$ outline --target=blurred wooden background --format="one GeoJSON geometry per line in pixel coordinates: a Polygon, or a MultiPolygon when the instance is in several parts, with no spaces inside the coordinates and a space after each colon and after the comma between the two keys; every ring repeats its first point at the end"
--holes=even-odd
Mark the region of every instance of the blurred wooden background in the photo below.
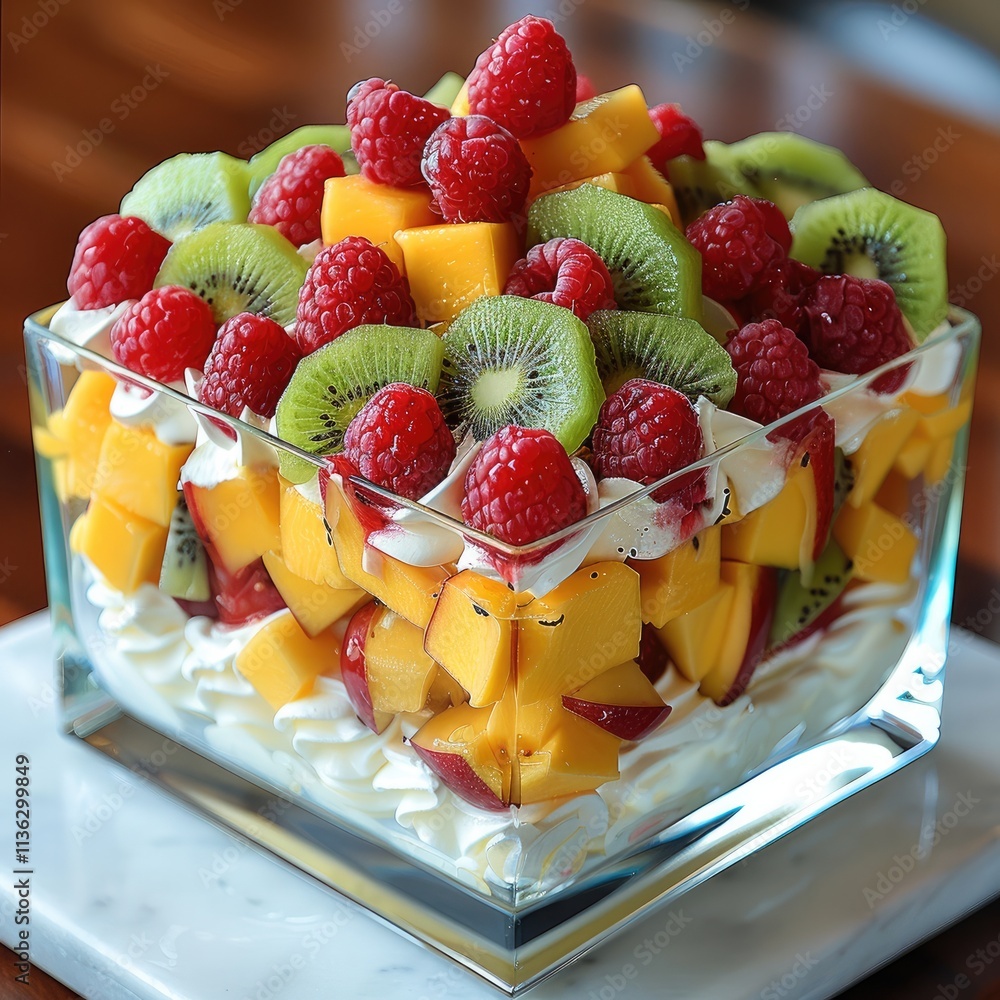
{"type": "MultiPolygon", "coordinates": [[[[841,147],[874,183],[942,216],[949,238],[949,274],[953,295],[982,317],[985,332],[968,478],[956,617],[997,638],[1000,626],[988,608],[1000,581],[1000,522],[991,499],[1000,492],[996,443],[1000,434],[1000,260],[996,255],[1000,216],[995,177],[1000,166],[1000,137],[995,126],[869,75],[813,35],[770,18],[748,0],[702,3],[673,0],[556,0],[471,3],[452,0],[293,0],[281,5],[261,0],[8,0],[3,4],[2,121],[0,254],[4,291],[0,305],[0,624],[45,605],[21,343],[23,316],[65,296],[65,279],[78,231],[95,217],[116,210],[121,197],[147,168],[175,152],[221,149],[246,157],[302,123],[343,121],[346,92],[354,82],[372,75],[388,76],[407,89],[423,93],[447,67],[465,74],[490,37],[528,10],[554,18],[573,49],[576,64],[602,91],[638,80],[651,102],[678,101],[704,126],[705,136],[729,141],[764,129],[789,128],[841,147]]],[[[906,16],[881,38],[887,58],[900,59],[919,24],[906,16]]],[[[947,0],[921,0],[919,17],[948,14],[947,0]]],[[[981,0],[981,16],[996,18],[994,0],[981,0]]],[[[914,989],[880,996],[918,996],[914,989]]]]}

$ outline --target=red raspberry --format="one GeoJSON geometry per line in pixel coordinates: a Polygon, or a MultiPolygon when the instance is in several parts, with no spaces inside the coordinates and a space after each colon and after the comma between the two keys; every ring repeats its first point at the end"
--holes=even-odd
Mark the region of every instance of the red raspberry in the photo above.
{"type": "Polygon", "coordinates": [[[489,117],[510,131],[516,138],[521,139],[552,130],[568,121],[576,105],[576,72],[566,43],[549,20],[528,15],[506,28],[493,46],[481,53],[468,79],[469,112],[489,117]]]}
{"type": "Polygon", "coordinates": [[[344,167],[341,157],[328,145],[309,145],[283,156],[276,170],[263,184],[257,193],[249,217],[249,222],[271,225],[297,247],[312,242],[320,237],[320,215],[326,178],[344,176],[344,167]]]}
{"type": "Polygon", "coordinates": [[[804,318],[801,303],[802,293],[819,278],[820,274],[808,265],[790,258],[777,258],[769,264],[757,279],[756,289],[738,303],[725,303],[744,318],[743,323],[759,321],[772,318],[777,319],[785,326],[804,339],[804,318]]]}
{"type": "Polygon", "coordinates": [[[164,286],[149,291],[129,307],[115,323],[109,333],[113,354],[118,362],[133,371],[161,382],[173,382],[182,379],[186,368],[202,368],[215,340],[216,328],[210,306],[196,294],[181,286],[164,286]]]}
{"type": "Polygon", "coordinates": [[[424,150],[421,170],[433,194],[432,209],[440,213],[447,222],[505,222],[522,209],[528,192],[531,170],[526,157],[516,139],[505,129],[480,114],[448,119],[433,132],[424,150]]]}
{"type": "Polygon", "coordinates": [[[792,237],[787,220],[781,210],[772,202],[766,199],[753,197],[749,199],[761,210],[765,220],[765,230],[769,236],[777,242],[787,256],[792,244],[792,237]]]}
{"type": "Polygon", "coordinates": [[[774,318],[757,323],[747,324],[731,337],[726,346],[738,376],[737,390],[728,408],[762,424],[767,424],[820,397],[824,393],[818,366],[809,356],[806,346],[793,332],[774,318]]]}
{"type": "Polygon", "coordinates": [[[402,187],[420,186],[423,182],[420,171],[421,154],[428,139],[436,127],[451,116],[449,110],[402,90],[396,85],[377,78],[372,78],[355,86],[348,95],[347,120],[351,133],[351,146],[363,174],[369,181],[402,187]]]}
{"type": "Polygon", "coordinates": [[[363,477],[404,497],[417,499],[439,484],[446,475],[456,452],[455,442],[434,396],[426,390],[403,383],[393,383],[379,390],[361,409],[348,426],[344,438],[344,453],[363,477]]]}
{"type": "Polygon", "coordinates": [[[591,80],[585,75],[578,73],[576,77],[575,100],[577,104],[590,100],[597,95],[597,91],[591,80]]]}
{"type": "Polygon", "coordinates": [[[363,324],[376,323],[410,326],[417,326],[415,308],[406,279],[384,252],[365,238],[351,236],[320,251],[310,267],[300,292],[294,336],[303,354],[308,354],[352,328],[363,324]]]}
{"type": "MultiPolygon", "coordinates": [[[[703,451],[703,437],[697,413],[687,397],[674,388],[644,379],[631,379],[604,401],[593,434],[594,467],[600,478],[625,478],[647,485],[651,484],[699,459],[703,451]]],[[[704,473],[694,473],[690,482],[672,483],[651,495],[658,503],[678,496],[680,489],[704,482],[704,473]]],[[[684,498],[688,502],[698,502],[690,488],[684,498]]]]}
{"type": "MultiPolygon", "coordinates": [[[[853,374],[863,374],[909,351],[913,346],[891,286],[884,281],[845,275],[821,276],[803,295],[802,304],[805,314],[811,355],[817,364],[826,369],[853,374]]],[[[879,392],[895,392],[901,385],[906,372],[906,367],[877,379],[872,388],[879,392]]]]}
{"type": "Polygon", "coordinates": [[[711,208],[686,228],[687,239],[701,252],[703,293],[710,297],[722,301],[739,299],[755,289],[760,275],[770,262],[784,255],[782,248],[767,231],[768,217],[752,199],[743,195],[736,195],[732,201],[711,208]]]}
{"type": "Polygon", "coordinates": [[[205,377],[200,386],[199,397],[202,402],[238,418],[246,406],[254,413],[268,418],[274,415],[278,400],[288,383],[302,355],[295,342],[278,323],[267,317],[244,312],[230,318],[223,323],[204,366],[205,377]]]}
{"type": "Polygon", "coordinates": [[[535,541],[580,520],[587,514],[587,500],[582,485],[564,448],[549,431],[508,425],[486,440],[469,469],[465,481],[465,494],[462,501],[462,519],[467,524],[511,544],[522,545],[535,541]]]}
{"type": "Polygon", "coordinates": [[[505,285],[504,294],[515,295],[553,303],[572,310],[579,319],[586,320],[593,311],[616,308],[612,278],[603,260],[591,247],[577,239],[559,237],[532,248],[524,258],[515,263],[505,285]]]}
{"type": "Polygon", "coordinates": [[[129,299],[137,299],[151,289],[157,272],[171,244],[139,218],[132,216],[107,215],[91,223],[80,233],[67,282],[67,289],[79,309],[93,309],[114,305],[129,299]]]}
{"type": "Polygon", "coordinates": [[[659,141],[646,152],[656,169],[666,174],[668,161],[685,154],[699,160],[705,160],[702,131],[695,121],[683,113],[679,104],[661,104],[649,109],[649,114],[660,136],[659,141]]]}

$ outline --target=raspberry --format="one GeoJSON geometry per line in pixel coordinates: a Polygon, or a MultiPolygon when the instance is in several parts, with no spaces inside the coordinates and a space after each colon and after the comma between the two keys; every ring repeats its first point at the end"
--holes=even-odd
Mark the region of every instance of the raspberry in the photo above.
{"type": "Polygon", "coordinates": [[[67,289],[79,309],[93,309],[114,305],[129,299],[138,299],[152,288],[154,279],[171,244],[139,218],[132,216],[107,215],[91,223],[80,233],[67,282],[67,289]]]}
{"type": "MultiPolygon", "coordinates": [[[[811,354],[816,363],[826,369],[853,374],[863,374],[907,352],[913,346],[892,288],[884,281],[845,275],[822,276],[804,295],[802,302],[811,354]]],[[[878,392],[895,392],[901,385],[906,372],[906,367],[878,378],[871,387],[878,392]]]]}
{"type": "Polygon", "coordinates": [[[802,293],[819,278],[821,274],[805,264],[790,258],[777,258],[766,267],[757,280],[756,289],[734,306],[736,313],[744,317],[743,322],[757,322],[774,317],[801,337],[804,330],[804,317],[801,304],[802,293]]]}
{"type": "Polygon", "coordinates": [[[765,220],[765,230],[779,245],[787,256],[792,244],[792,237],[787,220],[781,210],[772,202],[762,198],[749,198],[761,210],[765,220]]]}
{"type": "Polygon", "coordinates": [[[616,308],[612,279],[604,260],[588,245],[574,238],[554,238],[546,243],[532,248],[524,258],[515,263],[505,285],[504,294],[515,295],[553,303],[570,309],[583,321],[594,311],[616,308]]]}
{"type": "Polygon", "coordinates": [[[549,431],[508,425],[486,440],[469,469],[465,481],[465,494],[462,501],[462,517],[466,524],[511,544],[522,545],[538,540],[583,518],[587,511],[587,499],[580,481],[564,448],[549,431]]]}
{"type": "Polygon", "coordinates": [[[149,291],[129,307],[115,323],[110,332],[112,350],[116,361],[133,371],[161,382],[173,382],[182,379],[186,367],[202,368],[215,340],[216,328],[211,309],[198,295],[181,286],[164,286],[149,291]]]}
{"type": "Polygon", "coordinates": [[[421,154],[428,139],[436,127],[451,116],[447,109],[402,90],[396,85],[376,77],[355,85],[348,96],[347,123],[350,127],[352,148],[363,175],[372,182],[403,187],[420,186],[423,182],[420,171],[421,154]]]}
{"type": "Polygon", "coordinates": [[[249,222],[272,225],[296,247],[312,242],[320,237],[320,213],[324,191],[324,183],[327,178],[344,176],[343,160],[333,149],[324,145],[309,145],[283,156],[276,170],[263,184],[257,193],[249,217],[249,222]]]}
{"type": "Polygon", "coordinates": [[[587,76],[578,73],[576,77],[575,96],[575,101],[577,104],[591,99],[597,95],[597,91],[591,80],[587,76]]]}
{"type": "Polygon", "coordinates": [[[219,329],[217,338],[204,365],[205,377],[200,386],[199,399],[206,404],[238,418],[247,406],[254,413],[268,418],[274,415],[278,400],[288,383],[301,356],[299,349],[283,328],[272,319],[250,313],[240,313],[225,321],[219,329]]]}
{"type": "Polygon", "coordinates": [[[364,478],[410,499],[417,499],[439,484],[446,475],[456,452],[455,442],[434,396],[426,390],[403,383],[393,383],[379,390],[361,409],[348,426],[344,438],[344,454],[364,478]]]}
{"type": "Polygon", "coordinates": [[[499,123],[520,140],[557,128],[568,120],[576,105],[576,72],[566,43],[549,20],[528,15],[506,28],[493,46],[481,53],[468,79],[469,113],[484,115],[499,123]]]}
{"type": "Polygon", "coordinates": [[[517,141],[508,131],[483,115],[447,119],[433,132],[424,150],[421,170],[433,194],[432,209],[440,213],[447,222],[505,222],[522,209],[528,192],[531,170],[526,157],[517,141]]]}
{"type": "Polygon", "coordinates": [[[659,141],[646,152],[656,169],[666,174],[668,161],[685,154],[699,160],[705,160],[702,131],[695,121],[683,113],[678,104],[661,104],[649,109],[650,117],[660,135],[659,141]]]}
{"type": "Polygon", "coordinates": [[[687,227],[686,237],[702,254],[702,281],[704,294],[721,301],[739,299],[755,289],[761,273],[772,260],[785,255],[782,248],[767,231],[769,218],[751,198],[737,194],[732,201],[713,207],[687,227]]]}
{"type": "Polygon", "coordinates": [[[738,376],[737,390],[728,408],[762,424],[767,424],[820,397],[824,393],[818,366],[809,356],[806,346],[793,332],[774,318],[747,324],[731,337],[726,347],[738,376]]]}
{"type": "Polygon", "coordinates": [[[357,325],[372,323],[417,326],[414,302],[410,296],[408,283],[385,253],[365,238],[352,236],[321,250],[311,264],[300,292],[294,336],[303,354],[308,354],[357,325]]]}
{"type": "MultiPolygon", "coordinates": [[[[688,398],[674,388],[643,379],[631,379],[604,401],[593,434],[594,461],[595,469],[600,478],[626,478],[647,486],[699,459],[703,450],[703,438],[697,413],[688,398]]],[[[695,473],[690,483],[674,482],[651,495],[658,503],[677,496],[681,488],[688,487],[684,500],[697,502],[690,488],[704,481],[704,473],[695,473]]]]}

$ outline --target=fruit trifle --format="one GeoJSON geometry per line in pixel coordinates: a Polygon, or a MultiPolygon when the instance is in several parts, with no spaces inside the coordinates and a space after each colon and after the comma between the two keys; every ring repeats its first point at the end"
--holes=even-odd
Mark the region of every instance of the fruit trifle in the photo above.
{"type": "Polygon", "coordinates": [[[127,712],[485,891],[539,891],[646,838],[859,711],[882,687],[912,636],[959,434],[969,418],[971,353],[949,323],[942,228],[936,217],[873,189],[840,152],[791,133],[760,134],[732,144],[708,141],[676,104],[650,105],[636,84],[597,94],[549,20],[527,16],[503,30],[465,79],[450,73],[424,98],[376,77],[347,94],[346,124],[301,127],[245,162],[222,152],[181,154],[151,169],[109,214],[81,232],[49,350],[76,378],[36,430],[38,450],[67,518],[75,604],[97,680],[127,712]]]}

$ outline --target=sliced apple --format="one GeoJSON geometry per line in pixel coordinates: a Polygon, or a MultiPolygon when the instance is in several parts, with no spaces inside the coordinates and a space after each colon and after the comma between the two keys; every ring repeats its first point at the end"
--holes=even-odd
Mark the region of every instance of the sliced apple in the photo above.
{"type": "Polygon", "coordinates": [[[734,588],[729,617],[716,664],[701,680],[700,692],[722,706],[730,704],[745,691],[758,665],[762,661],[775,610],[778,574],[774,569],[745,563],[722,561],[721,572],[722,580],[734,588]]]}
{"type": "Polygon", "coordinates": [[[604,562],[582,568],[543,597],[536,598],[518,611],[515,675],[519,700],[525,704],[578,688],[609,668],[638,655],[642,625],[638,573],[621,562],[604,562]]]}
{"type": "Polygon", "coordinates": [[[335,589],[353,590],[356,585],[344,576],[334,545],[332,531],[319,498],[313,499],[305,495],[302,488],[279,477],[279,521],[282,557],[290,571],[298,576],[317,584],[324,584],[335,589]]]}
{"type": "Polygon", "coordinates": [[[336,589],[323,583],[314,583],[293,573],[281,555],[270,550],[262,558],[269,575],[282,598],[307,634],[313,637],[328,628],[344,616],[351,614],[369,600],[369,595],[359,588],[336,589]]]}
{"type": "Polygon", "coordinates": [[[448,708],[468,702],[469,698],[468,692],[455,680],[447,670],[439,666],[435,674],[429,690],[425,707],[435,714],[443,711],[448,708]]]}
{"type": "Polygon", "coordinates": [[[424,650],[423,631],[387,608],[381,614],[374,618],[368,632],[364,651],[371,702],[375,712],[395,713],[420,711],[425,706],[433,683],[438,672],[438,665],[424,650]]]}
{"type": "Polygon", "coordinates": [[[382,612],[382,607],[373,602],[355,612],[349,623],[342,642],[340,658],[341,678],[354,709],[361,721],[375,733],[380,733],[392,722],[393,714],[382,711],[376,711],[373,704],[369,684],[365,651],[366,642],[374,621],[382,612]]]}
{"type": "Polygon", "coordinates": [[[470,705],[481,707],[496,702],[502,695],[511,672],[513,620],[516,613],[516,595],[506,586],[467,569],[445,581],[426,631],[423,648],[469,692],[470,705]]]}
{"type": "Polygon", "coordinates": [[[429,720],[411,739],[411,745],[417,754],[448,788],[470,803],[486,810],[501,811],[506,808],[504,800],[504,785],[509,786],[509,766],[497,759],[487,735],[487,724],[492,710],[464,704],[447,709],[429,720]]]}
{"type": "Polygon", "coordinates": [[[650,733],[660,725],[671,712],[636,662],[628,661],[610,669],[571,694],[561,697],[564,708],[625,741],[637,741],[650,733]]]}

